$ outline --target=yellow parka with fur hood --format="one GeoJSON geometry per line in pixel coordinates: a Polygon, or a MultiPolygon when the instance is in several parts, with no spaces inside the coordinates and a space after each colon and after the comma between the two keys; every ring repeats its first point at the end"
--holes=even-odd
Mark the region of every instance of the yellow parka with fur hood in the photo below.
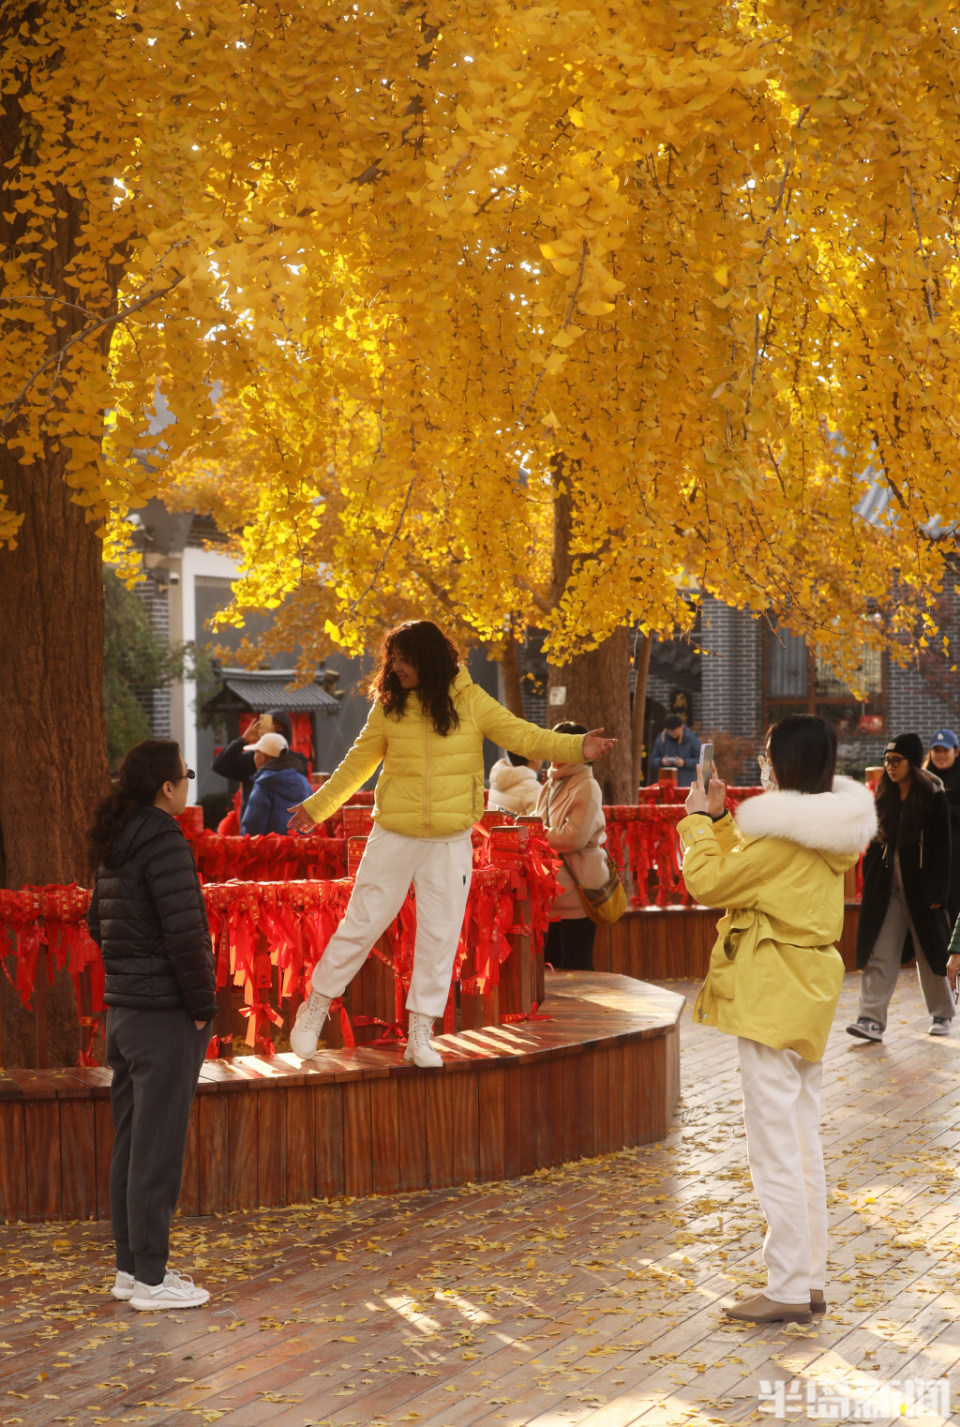
{"type": "Polygon", "coordinates": [[[484,780],[483,737],[530,758],[583,763],[583,735],[555,734],[515,717],[473,681],[465,668],[460,669],[451,686],[451,695],[460,723],[445,736],[438,735],[415,690],[410,691],[402,715],[388,717],[379,701],[371,709],[366,725],[331,778],[303,806],[315,823],[325,820],[375,772],[382,759],[383,769],[376,787],[374,820],[388,831],[421,838],[449,837],[470,829],[482,817],[484,780]]]}
{"type": "Polygon", "coordinates": [[[743,802],[735,820],[728,815],[714,824],[707,815],[688,816],[677,826],[684,848],[683,876],[688,890],[701,904],[728,908],[721,919],[706,978],[694,1008],[694,1018],[728,1033],[778,1048],[790,1048],[812,1063],[822,1059],[845,971],[835,944],[843,931],[843,876],[876,832],[874,797],[862,784],[838,776],[830,793],[812,794],[776,790],[743,802]]]}

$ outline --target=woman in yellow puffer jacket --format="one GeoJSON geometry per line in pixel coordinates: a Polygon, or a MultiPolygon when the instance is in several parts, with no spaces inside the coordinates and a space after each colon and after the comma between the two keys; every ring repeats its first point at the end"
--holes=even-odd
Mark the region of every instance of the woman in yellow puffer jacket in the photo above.
{"type": "Polygon", "coordinates": [[[513,716],[472,681],[451,641],[430,621],[414,621],[391,630],[384,640],[374,684],[377,697],[364,728],[337,770],[316,794],[291,811],[290,829],[307,832],[330,816],[384,763],[375,793],[374,822],[345,915],[314,971],[310,997],[300,1006],[290,1038],[292,1050],[303,1058],[314,1055],[331,1000],[340,995],[401,908],[412,883],[417,897],[417,929],[409,994],[410,1030],[405,1058],[421,1066],[441,1066],[442,1060],[430,1043],[433,1021],[445,1008],[470,885],[472,866],[471,829],[483,814],[483,737],[533,758],[582,763],[602,756],[615,743],[596,730],[579,737],[554,734],[513,716]]]}
{"type": "Polygon", "coordinates": [[[700,775],[685,804],[688,815],[678,826],[685,851],[683,873],[687,888],[703,905],[728,907],[720,921],[706,980],[694,1008],[694,1017],[738,1038],[748,1157],[753,1181],[768,1227],[762,1251],[769,1278],[765,1292],[725,1310],[730,1317],[750,1322],[809,1321],[812,1312],[824,1312],[827,1238],[826,1186],[819,1130],[822,1058],[843,978],[843,962],[834,945],[843,930],[843,877],[877,830],[873,796],[862,784],[835,775],[836,734],[827,722],[811,715],[792,715],[773,725],[768,736],[763,777],[766,793],[741,805],[735,822],[724,810],[725,785],[715,779],[705,794],[700,775]]]}

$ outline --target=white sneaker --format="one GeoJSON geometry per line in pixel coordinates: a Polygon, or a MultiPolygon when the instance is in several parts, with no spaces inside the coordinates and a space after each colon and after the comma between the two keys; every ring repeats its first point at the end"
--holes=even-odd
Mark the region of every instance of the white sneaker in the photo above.
{"type": "Polygon", "coordinates": [[[431,1037],[433,1025],[433,1018],[421,1013],[411,1012],[409,1021],[408,1041],[403,1060],[414,1063],[421,1068],[441,1068],[443,1064],[441,1056],[431,1045],[431,1037]]]}
{"type": "Polygon", "coordinates": [[[309,998],[300,1005],[290,1035],[291,1050],[302,1059],[308,1059],[316,1053],[320,1035],[326,1020],[331,999],[312,989],[309,998]]]}
{"type": "Polygon", "coordinates": [[[143,1311],[197,1307],[207,1302],[210,1296],[209,1291],[195,1285],[191,1277],[168,1268],[162,1283],[158,1285],[147,1285],[137,1281],[129,1300],[131,1307],[143,1311]]]}
{"type": "Polygon", "coordinates": [[[121,1301],[126,1301],[132,1298],[135,1284],[134,1276],[126,1271],[117,1270],[114,1283],[110,1290],[113,1297],[121,1301]]]}
{"type": "Polygon", "coordinates": [[[928,1033],[933,1036],[948,1036],[950,1033],[950,1021],[946,1018],[934,1016],[930,1027],[928,1033]]]}

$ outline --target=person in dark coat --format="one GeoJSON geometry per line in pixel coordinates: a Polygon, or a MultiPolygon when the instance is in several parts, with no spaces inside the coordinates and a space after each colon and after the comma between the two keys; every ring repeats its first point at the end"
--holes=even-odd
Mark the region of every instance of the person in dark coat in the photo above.
{"type": "Polygon", "coordinates": [[[695,779],[701,748],[701,742],[697,734],[685,726],[683,718],[678,714],[672,714],[667,717],[664,728],[654,742],[650,756],[650,777],[653,782],[657,781],[662,767],[677,769],[677,787],[691,787],[695,779]]]}
{"type": "Polygon", "coordinates": [[[192,773],[174,741],[146,740],[130,750],[123,763],[115,791],[98,806],[89,841],[97,872],[88,918],[89,933],[102,949],[105,975],[107,1061],[112,1070],[111,1103],[115,1134],[110,1171],[111,1224],[116,1248],[116,1274],[111,1294],[143,1311],[197,1307],[210,1297],[188,1277],[168,1268],[169,1231],[182,1180],[190,1110],[217,1011],[215,968],[205,907],[193,855],[175,817],[184,810],[192,773]]]}
{"type": "Polygon", "coordinates": [[[943,783],[950,810],[951,830],[951,859],[950,894],[947,904],[951,925],[955,927],[960,917],[960,756],[960,740],[952,729],[939,729],[932,738],[929,753],[924,765],[932,771],[943,783]]]}
{"type": "Polygon", "coordinates": [[[924,1001],[932,1019],[930,1034],[946,1036],[955,1013],[954,997],[946,975],[950,927],[946,907],[950,889],[951,844],[949,807],[941,781],[922,767],[923,745],[917,733],[907,733],[888,743],[876,796],[879,831],[863,859],[863,890],[857,936],[857,966],[862,969],[858,1019],[846,1029],[855,1037],[876,1042],[882,1040],[889,1006],[901,964],[915,955],[924,1001]]]}
{"type": "Polygon", "coordinates": [[[307,778],[309,766],[303,755],[292,750],[292,724],[288,713],[283,710],[276,709],[253,719],[243,735],[224,746],[212,761],[212,771],[241,785],[241,813],[245,809],[257,770],[252,746],[263,735],[270,732],[277,732],[287,741],[289,764],[307,778]]]}
{"type": "Polygon", "coordinates": [[[313,796],[314,789],[309,780],[295,764],[285,739],[278,733],[266,733],[252,747],[257,769],[247,803],[241,817],[241,833],[245,835],[260,835],[271,833],[287,834],[290,808],[313,796]]]}

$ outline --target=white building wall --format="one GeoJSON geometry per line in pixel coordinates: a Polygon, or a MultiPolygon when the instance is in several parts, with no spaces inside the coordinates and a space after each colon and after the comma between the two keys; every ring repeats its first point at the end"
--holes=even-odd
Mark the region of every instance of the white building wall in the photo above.
{"type": "MultiPolygon", "coordinates": [[[[210,580],[227,583],[237,578],[238,566],[234,557],[215,551],[187,546],[180,557],[171,555],[165,562],[170,572],[169,607],[170,635],[171,641],[200,642],[203,632],[197,630],[197,602],[196,593],[198,581],[210,580]]],[[[188,766],[196,770],[198,757],[197,719],[196,714],[197,684],[195,679],[185,678],[170,685],[170,715],[171,737],[178,741],[188,766]]],[[[195,801],[198,785],[197,780],[191,784],[191,801],[195,801]]]]}

